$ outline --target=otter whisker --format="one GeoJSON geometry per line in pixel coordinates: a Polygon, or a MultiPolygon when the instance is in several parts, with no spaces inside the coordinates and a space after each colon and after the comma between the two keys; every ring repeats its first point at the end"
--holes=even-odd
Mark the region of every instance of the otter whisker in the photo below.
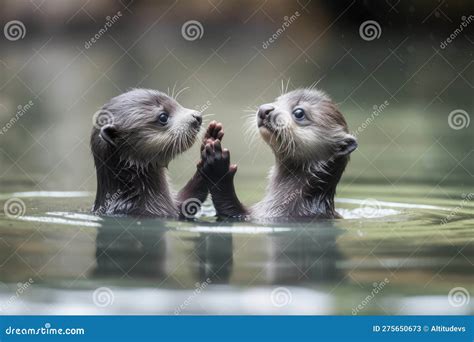
{"type": "Polygon", "coordinates": [[[253,117],[256,117],[256,112],[252,112],[254,113],[250,113],[241,115],[241,118],[245,119],[253,117]]]}
{"type": "Polygon", "coordinates": [[[289,128],[282,128],[277,131],[277,141],[280,141],[280,145],[278,146],[277,151],[282,154],[286,159],[287,156],[294,155],[295,150],[293,146],[294,146],[294,140],[292,136],[291,131],[289,128]]]}
{"type": "Polygon", "coordinates": [[[247,141],[247,145],[250,145],[248,146],[255,144],[256,138],[257,138],[257,134],[256,134],[252,132],[253,133],[247,134],[248,139],[247,141]]]}
{"type": "Polygon", "coordinates": [[[263,144],[258,143],[260,144],[257,144],[257,149],[254,154],[252,161],[252,164],[254,164],[257,157],[260,151],[260,149],[262,145],[263,144]]]}
{"type": "Polygon", "coordinates": [[[292,136],[291,138],[291,148],[292,156],[294,157],[296,153],[296,143],[294,138],[292,136]]]}
{"type": "Polygon", "coordinates": [[[172,91],[172,93],[171,97],[174,98],[175,89],[177,84],[177,80],[174,84],[172,91]]]}
{"type": "Polygon", "coordinates": [[[252,108],[246,107],[248,108],[242,110],[247,113],[248,113],[241,116],[241,118],[245,119],[249,118],[253,118],[256,117],[257,110],[256,108],[252,108]]]}
{"type": "Polygon", "coordinates": [[[173,135],[178,139],[177,143],[172,145],[171,153],[174,155],[186,149],[187,149],[189,132],[188,130],[183,130],[180,128],[175,128],[177,129],[173,129],[173,135]]]}
{"type": "Polygon", "coordinates": [[[252,107],[248,106],[242,110],[245,112],[249,112],[256,113],[258,107],[256,106],[257,107],[252,107]]]}
{"type": "Polygon", "coordinates": [[[241,118],[246,119],[256,117],[256,114],[254,113],[250,114],[243,114],[241,117],[241,118]]]}
{"type": "Polygon", "coordinates": [[[175,96],[174,95],[175,100],[177,100],[180,94],[189,89],[191,88],[189,87],[185,87],[183,88],[177,92],[175,96]]]}
{"type": "Polygon", "coordinates": [[[278,139],[280,143],[278,149],[282,154],[286,154],[284,153],[287,147],[285,143],[286,141],[286,133],[284,129],[278,129],[277,132],[277,141],[278,139]]]}
{"type": "Polygon", "coordinates": [[[241,116],[242,119],[248,120],[250,118],[256,117],[255,113],[253,114],[246,114],[241,116]]]}
{"type": "Polygon", "coordinates": [[[276,149],[277,152],[280,152],[283,145],[283,142],[281,138],[281,130],[277,129],[278,130],[275,130],[276,135],[275,139],[276,143],[280,143],[279,144],[276,149]]]}
{"type": "Polygon", "coordinates": [[[206,132],[204,131],[206,130],[200,130],[197,134],[195,139],[202,142],[204,138],[206,132]]]}
{"type": "Polygon", "coordinates": [[[291,78],[289,78],[286,85],[285,92],[285,93],[288,92],[288,88],[290,83],[291,78]]]}
{"type": "Polygon", "coordinates": [[[296,152],[296,143],[293,136],[290,133],[289,135],[289,140],[288,149],[290,153],[290,155],[294,157],[296,152]]]}
{"type": "Polygon", "coordinates": [[[257,137],[258,133],[258,131],[256,123],[256,119],[253,117],[247,119],[244,123],[244,135],[248,137],[248,141],[247,139],[249,145],[254,143],[257,137]]]}
{"type": "Polygon", "coordinates": [[[319,83],[321,81],[327,76],[325,75],[323,75],[320,79],[314,82],[310,85],[309,89],[315,89],[316,87],[319,83]]]}

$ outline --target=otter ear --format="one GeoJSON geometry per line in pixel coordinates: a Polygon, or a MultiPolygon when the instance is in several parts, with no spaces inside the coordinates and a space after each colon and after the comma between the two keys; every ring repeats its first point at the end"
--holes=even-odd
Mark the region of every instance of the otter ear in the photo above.
{"type": "Polygon", "coordinates": [[[354,151],[358,146],[356,139],[352,135],[348,134],[346,136],[341,142],[339,146],[339,151],[336,153],[340,156],[343,156],[348,155],[354,151]]]}
{"type": "Polygon", "coordinates": [[[115,126],[111,124],[107,124],[103,126],[102,126],[100,130],[99,136],[105,141],[111,145],[113,146],[117,146],[114,140],[115,137],[117,132],[115,126]]]}

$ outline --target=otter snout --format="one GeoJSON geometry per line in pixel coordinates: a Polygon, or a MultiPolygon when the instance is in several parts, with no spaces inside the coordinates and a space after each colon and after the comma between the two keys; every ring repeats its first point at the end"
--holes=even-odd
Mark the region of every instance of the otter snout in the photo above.
{"type": "Polygon", "coordinates": [[[258,122],[258,127],[260,127],[264,125],[265,124],[265,120],[267,120],[271,114],[275,109],[275,108],[273,105],[269,104],[265,104],[260,106],[257,113],[258,122]]]}
{"type": "Polygon", "coordinates": [[[275,109],[273,105],[269,104],[264,104],[259,107],[258,113],[258,117],[262,120],[263,120],[275,109]]]}
{"type": "Polygon", "coordinates": [[[194,112],[191,114],[194,119],[193,124],[196,127],[200,127],[202,123],[202,114],[199,112],[194,112]]]}

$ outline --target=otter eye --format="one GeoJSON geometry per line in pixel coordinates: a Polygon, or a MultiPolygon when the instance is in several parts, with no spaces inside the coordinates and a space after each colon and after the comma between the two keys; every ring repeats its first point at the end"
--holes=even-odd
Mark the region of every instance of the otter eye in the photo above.
{"type": "Polygon", "coordinates": [[[298,120],[302,120],[305,116],[305,111],[303,109],[299,108],[295,109],[292,113],[294,117],[298,120]]]}
{"type": "Polygon", "coordinates": [[[164,112],[160,114],[158,118],[159,122],[163,125],[167,124],[169,118],[169,114],[165,112],[164,112]]]}

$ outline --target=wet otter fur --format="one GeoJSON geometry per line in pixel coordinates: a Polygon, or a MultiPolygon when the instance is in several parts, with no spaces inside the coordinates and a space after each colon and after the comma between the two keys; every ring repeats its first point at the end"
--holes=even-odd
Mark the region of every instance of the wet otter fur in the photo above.
{"type": "MultiPolygon", "coordinates": [[[[202,122],[201,113],[181,106],[177,101],[166,94],[156,90],[146,89],[134,89],[109,100],[95,116],[94,126],[92,130],[90,144],[95,166],[97,179],[97,190],[92,212],[101,215],[125,215],[145,217],[183,217],[183,203],[192,200],[199,204],[206,199],[208,192],[207,184],[198,170],[180,192],[176,195],[170,188],[167,167],[172,159],[192,146],[198,135],[202,122]]],[[[204,142],[212,143],[216,139],[221,139],[223,135],[222,125],[212,121],[205,135],[204,142]]]]}
{"type": "Polygon", "coordinates": [[[271,148],[275,157],[275,164],[269,173],[269,183],[263,199],[252,207],[248,208],[241,204],[236,194],[234,186],[234,177],[238,166],[230,164],[230,155],[228,149],[223,149],[219,140],[207,143],[202,153],[204,171],[210,181],[208,185],[218,217],[226,217],[260,219],[310,219],[315,218],[328,219],[341,217],[335,210],[334,199],[337,185],[349,160],[349,156],[357,147],[356,139],[349,133],[346,121],[336,106],[324,92],[313,89],[297,89],[278,97],[274,102],[260,106],[257,113],[252,119],[252,124],[258,131],[263,139],[271,148]]]}

